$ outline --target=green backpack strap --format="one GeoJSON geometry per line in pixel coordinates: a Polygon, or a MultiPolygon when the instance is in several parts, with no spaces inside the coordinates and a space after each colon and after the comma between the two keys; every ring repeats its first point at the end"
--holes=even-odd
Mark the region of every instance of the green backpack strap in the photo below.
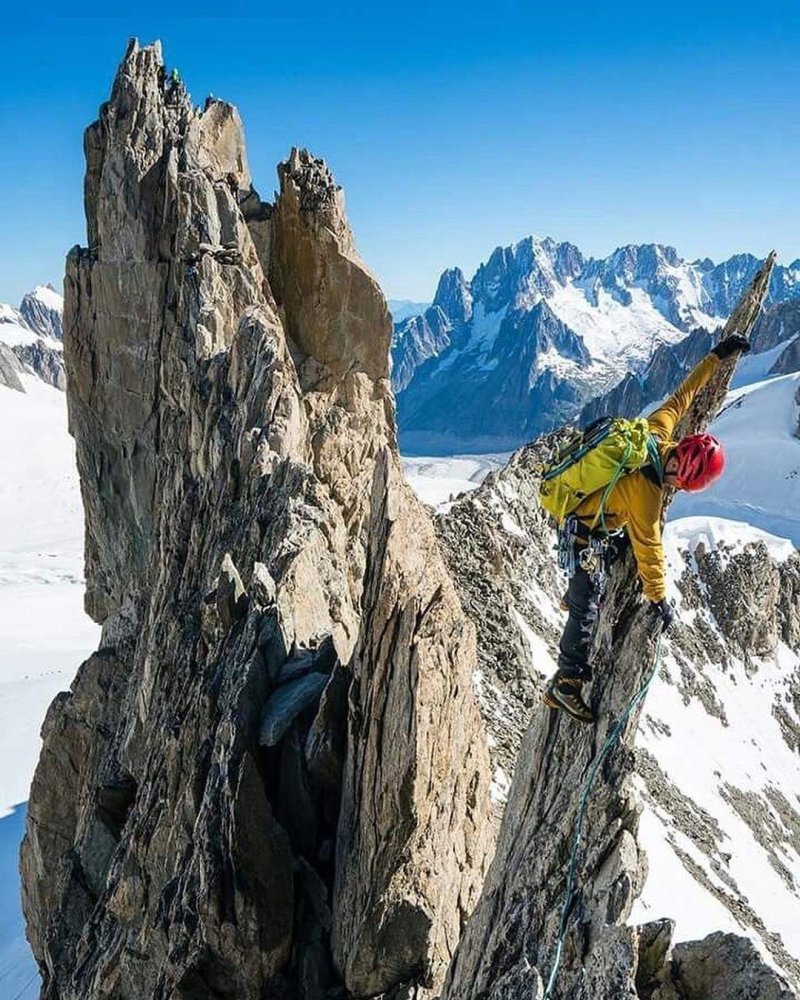
{"type": "Polygon", "coordinates": [[[647,445],[647,450],[649,462],[653,467],[657,475],[659,482],[663,484],[664,470],[659,444],[659,440],[651,433],[648,438],[647,445]]]}

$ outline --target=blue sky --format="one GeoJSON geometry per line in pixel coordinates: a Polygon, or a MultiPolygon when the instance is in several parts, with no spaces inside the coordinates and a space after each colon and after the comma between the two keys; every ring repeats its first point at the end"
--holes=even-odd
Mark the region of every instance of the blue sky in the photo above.
{"type": "Polygon", "coordinates": [[[274,190],[276,163],[297,143],[326,158],[346,192],[349,214],[360,251],[392,297],[429,298],[441,270],[456,263],[469,272],[495,247],[534,233],[575,241],[585,252],[603,255],[624,242],[670,242],[684,255],[722,257],[744,249],[761,254],[774,245],[785,263],[800,256],[800,102],[798,80],[800,3],[753,4],[608,2],[440,4],[321,4],[308,0],[293,15],[289,4],[132,4],[126,17],[99,18],[100,5],[80,4],[81,17],[64,18],[65,5],[36,4],[36,19],[4,14],[4,43],[0,66],[0,206],[0,301],[17,301],[25,290],[44,279],[60,284],[65,250],[83,239],[81,134],[106,96],[128,36],[162,40],[168,65],[177,67],[198,104],[209,91],[238,105],[244,119],[252,174],[262,197],[274,190]]]}

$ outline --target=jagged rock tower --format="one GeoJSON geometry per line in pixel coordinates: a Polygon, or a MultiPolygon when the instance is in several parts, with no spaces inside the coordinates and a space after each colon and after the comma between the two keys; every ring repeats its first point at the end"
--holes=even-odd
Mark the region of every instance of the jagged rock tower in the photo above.
{"type": "Polygon", "coordinates": [[[101,646],[47,713],[22,854],[24,909],[47,1000],[180,1000],[378,994],[409,983],[436,990],[480,887],[492,841],[485,738],[471,688],[476,641],[442,560],[430,519],[405,483],[399,467],[388,365],[391,324],[383,295],[355,251],[340,192],[324,163],[297,149],[279,169],[280,191],[273,206],[261,201],[251,185],[238,113],[218,100],[195,109],[178,77],[166,74],[159,47],[131,42],[99,119],[85,133],[88,248],[72,250],[67,265],[65,331],[70,427],[75,438],[86,518],[86,609],[103,628],[101,646]]]}

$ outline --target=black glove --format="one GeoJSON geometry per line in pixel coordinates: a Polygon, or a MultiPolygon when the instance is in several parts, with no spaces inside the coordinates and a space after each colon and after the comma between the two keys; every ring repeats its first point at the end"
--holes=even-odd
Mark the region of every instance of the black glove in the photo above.
{"type": "Polygon", "coordinates": [[[665,598],[657,602],[650,602],[649,613],[649,626],[651,632],[666,631],[674,621],[675,613],[673,608],[665,598]]]}
{"type": "Polygon", "coordinates": [[[720,360],[724,360],[737,352],[746,353],[750,351],[751,345],[748,339],[740,334],[734,333],[718,343],[712,350],[712,353],[716,355],[720,360]]]}

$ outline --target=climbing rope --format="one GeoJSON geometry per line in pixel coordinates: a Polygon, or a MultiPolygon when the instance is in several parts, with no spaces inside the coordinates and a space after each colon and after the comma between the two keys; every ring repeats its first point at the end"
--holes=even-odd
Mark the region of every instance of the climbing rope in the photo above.
{"type": "Polygon", "coordinates": [[[553,965],[542,1000],[552,1000],[555,982],[561,960],[564,940],[577,877],[578,858],[582,841],[584,820],[589,797],[595,778],[600,768],[622,733],[632,713],[644,699],[657,673],[660,661],[662,636],[658,635],[653,667],[639,690],[633,697],[625,710],[612,728],[603,746],[591,766],[584,789],[581,796],[571,856],[568,871],[567,882],[561,914],[559,930],[553,965]]]}

